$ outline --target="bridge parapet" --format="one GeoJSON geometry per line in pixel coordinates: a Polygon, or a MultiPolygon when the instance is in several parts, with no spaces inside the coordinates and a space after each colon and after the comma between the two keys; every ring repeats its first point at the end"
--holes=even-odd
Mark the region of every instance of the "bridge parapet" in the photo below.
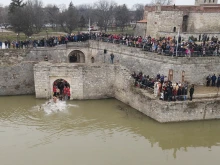
{"type": "Polygon", "coordinates": [[[80,47],[89,47],[89,42],[71,42],[67,43],[67,48],[80,47]]]}

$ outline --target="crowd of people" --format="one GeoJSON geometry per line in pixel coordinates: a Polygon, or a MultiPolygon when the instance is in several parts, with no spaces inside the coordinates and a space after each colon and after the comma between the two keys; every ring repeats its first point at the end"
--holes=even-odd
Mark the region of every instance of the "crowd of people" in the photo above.
{"type": "Polygon", "coordinates": [[[220,85],[220,74],[218,77],[214,74],[213,73],[212,77],[210,73],[206,78],[206,85],[207,87],[211,86],[215,87],[213,86],[217,86],[219,89],[220,85]]]}
{"type": "Polygon", "coordinates": [[[192,55],[201,56],[215,56],[220,55],[220,42],[217,36],[216,37],[212,36],[210,40],[207,35],[202,35],[202,39],[198,39],[198,42],[196,42],[189,37],[185,42],[180,35],[178,38],[172,37],[160,37],[159,39],[153,38],[150,35],[144,38],[140,36],[136,36],[117,34],[96,33],[92,33],[94,34],[91,34],[91,39],[95,39],[102,40],[102,41],[125,45],[135,47],[143,48],[143,50],[154,52],[159,53],[157,54],[173,55],[182,56],[187,56],[191,57],[192,55]]]}
{"type": "Polygon", "coordinates": [[[53,84],[53,98],[54,100],[58,99],[62,101],[63,100],[70,100],[70,95],[71,97],[70,91],[70,87],[69,83],[65,80],[61,79],[56,80],[53,84]]]}
{"type": "Polygon", "coordinates": [[[188,83],[186,82],[180,83],[182,82],[176,83],[174,83],[168,80],[168,77],[163,75],[158,74],[154,77],[147,76],[140,72],[137,74],[134,72],[131,74],[135,81],[134,81],[135,86],[140,88],[150,90],[154,93],[155,97],[159,97],[160,100],[167,101],[183,101],[187,100],[188,93],[189,91],[190,98],[188,99],[192,100],[193,98],[194,90],[194,86],[193,84],[188,92],[188,83]]]}
{"type": "Polygon", "coordinates": [[[22,49],[30,47],[51,47],[63,44],[67,44],[69,42],[83,42],[89,40],[90,36],[89,37],[89,33],[79,33],[77,34],[71,34],[56,36],[52,36],[47,38],[35,39],[31,39],[31,38],[24,40],[11,40],[13,41],[8,40],[4,41],[0,41],[0,49],[4,46],[5,49],[11,49],[9,48],[18,49],[22,49]]]}
{"type": "Polygon", "coordinates": [[[121,44],[133,47],[141,48],[146,51],[155,52],[159,54],[169,55],[186,56],[215,56],[220,55],[220,42],[217,36],[210,37],[205,34],[199,35],[199,39],[195,39],[194,37],[190,37],[185,41],[180,35],[178,38],[172,37],[161,37],[157,39],[153,38],[149,35],[145,37],[128,35],[126,34],[110,34],[99,32],[92,32],[90,33],[85,33],[71,34],[56,36],[49,37],[36,40],[30,38],[24,41],[18,40],[9,41],[9,40],[2,42],[0,40],[0,49],[5,44],[5,48],[15,48],[40,47],[51,47],[62,44],[65,44],[69,42],[81,42],[86,41],[90,39],[103,41],[117,44],[121,44]]]}

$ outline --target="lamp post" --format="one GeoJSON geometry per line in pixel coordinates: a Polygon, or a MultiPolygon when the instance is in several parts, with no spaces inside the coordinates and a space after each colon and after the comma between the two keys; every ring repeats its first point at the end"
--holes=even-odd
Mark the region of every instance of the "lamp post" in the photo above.
{"type": "Polygon", "coordinates": [[[18,41],[18,32],[17,34],[17,43],[18,41]]]}

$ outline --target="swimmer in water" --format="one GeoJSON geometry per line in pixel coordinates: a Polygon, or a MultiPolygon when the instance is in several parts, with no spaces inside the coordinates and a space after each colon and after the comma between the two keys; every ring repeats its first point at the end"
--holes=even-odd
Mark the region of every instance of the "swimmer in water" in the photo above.
{"type": "Polygon", "coordinates": [[[57,103],[57,97],[54,96],[53,98],[53,102],[56,103],[57,103]]]}

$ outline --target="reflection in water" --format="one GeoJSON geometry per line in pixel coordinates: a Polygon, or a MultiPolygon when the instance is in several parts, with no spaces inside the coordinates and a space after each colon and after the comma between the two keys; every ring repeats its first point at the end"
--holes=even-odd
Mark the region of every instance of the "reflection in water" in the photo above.
{"type": "MultiPolygon", "coordinates": [[[[192,149],[196,149],[200,153],[211,150],[214,154],[219,152],[214,152],[215,148],[219,149],[220,121],[214,121],[179,123],[160,124],[118,101],[113,99],[106,100],[86,101],[76,101],[62,102],[56,105],[49,103],[44,100],[38,100],[31,96],[20,96],[18,97],[0,97],[0,155],[1,160],[7,165],[7,161],[12,162],[9,158],[13,151],[29,155],[31,159],[37,159],[35,154],[48,153],[50,151],[49,157],[62,151],[66,158],[71,152],[78,156],[76,161],[93,164],[102,164],[109,159],[114,160],[115,164],[118,162],[123,162],[122,164],[146,163],[155,164],[163,162],[163,164],[176,164],[176,158],[185,159],[185,156],[194,153],[195,159],[191,158],[190,162],[197,162],[196,155],[192,149]],[[97,156],[92,157],[91,153],[101,152],[103,157],[93,163],[89,161],[97,156]],[[88,158],[77,159],[79,157],[84,155],[88,158]],[[145,154],[152,156],[146,160],[145,154]],[[77,151],[72,149],[77,147],[77,151]],[[124,158],[120,157],[124,154],[124,158]],[[59,150],[54,149],[59,147],[59,150]]],[[[58,164],[63,159],[54,157],[54,162],[47,162],[48,165],[53,164],[58,164]]],[[[211,160],[211,156],[206,155],[206,159],[211,160]]],[[[35,164],[41,164],[40,159],[35,164]]],[[[201,158],[200,164],[205,163],[201,158]]],[[[21,159],[22,155],[17,158],[21,159]]],[[[25,165],[31,162],[27,162],[25,165]]]]}

